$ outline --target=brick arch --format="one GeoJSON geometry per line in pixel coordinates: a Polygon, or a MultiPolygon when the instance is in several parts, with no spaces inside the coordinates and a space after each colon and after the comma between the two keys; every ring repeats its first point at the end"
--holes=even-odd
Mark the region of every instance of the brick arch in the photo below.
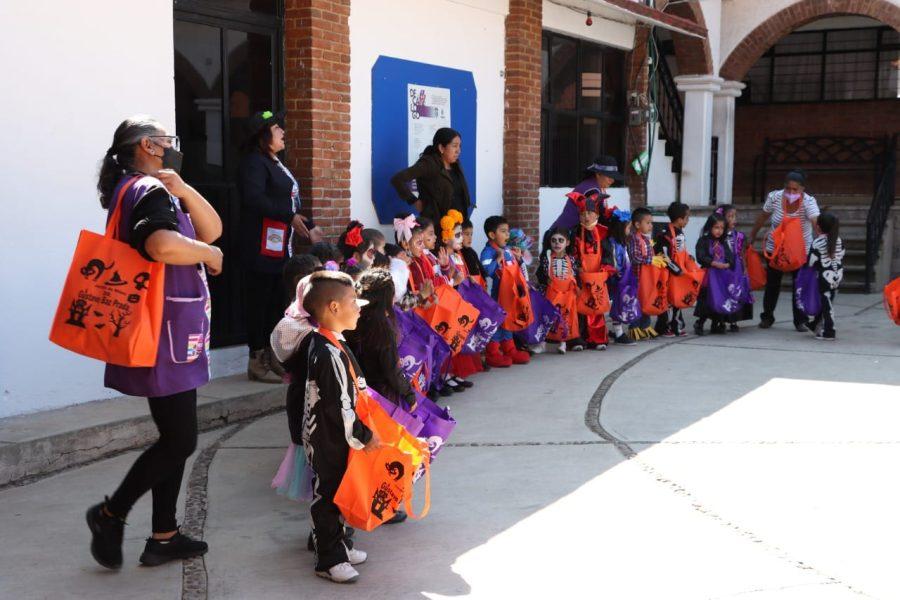
{"type": "Polygon", "coordinates": [[[729,55],[720,68],[720,76],[728,80],[740,81],[763,54],[780,39],[799,27],[817,19],[830,16],[851,15],[867,16],[878,20],[900,31],[900,7],[887,0],[801,0],[778,12],[759,25],[742,40],[729,55]]]}
{"type": "MultiPolygon", "coordinates": [[[[713,65],[708,37],[698,38],[673,32],[672,36],[678,70],[678,75],[713,74],[713,65]]],[[[670,0],[666,0],[658,6],[659,10],[689,20],[705,28],[705,21],[700,3],[690,2],[680,2],[670,4],[670,0]]]]}

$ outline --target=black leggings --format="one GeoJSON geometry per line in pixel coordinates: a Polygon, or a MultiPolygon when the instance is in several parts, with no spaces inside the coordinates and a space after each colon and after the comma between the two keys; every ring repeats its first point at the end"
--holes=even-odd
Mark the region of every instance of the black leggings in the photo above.
{"type": "MultiPolygon", "coordinates": [[[[767,276],[763,302],[763,311],[761,315],[761,319],[769,319],[774,320],[774,311],[776,307],[781,290],[782,277],[787,273],[767,267],[767,276]]],[[[789,272],[792,278],[792,285],[790,299],[792,306],[792,314],[794,325],[804,324],[807,320],[805,316],[799,309],[794,301],[794,295],[796,288],[796,281],[797,271],[789,272]]]]}
{"type": "Polygon", "coordinates": [[[281,275],[247,270],[245,278],[246,298],[246,318],[248,345],[251,353],[269,347],[269,339],[273,330],[282,316],[287,305],[281,275]]]}
{"type": "Polygon", "coordinates": [[[197,391],[195,389],[164,397],[148,398],[151,415],[159,431],[159,439],[141,454],[107,504],[108,511],[124,519],[138,499],[152,489],[152,529],[154,533],[170,532],[177,528],[176,507],[186,461],[196,449],[198,432],[197,423],[197,391]]]}

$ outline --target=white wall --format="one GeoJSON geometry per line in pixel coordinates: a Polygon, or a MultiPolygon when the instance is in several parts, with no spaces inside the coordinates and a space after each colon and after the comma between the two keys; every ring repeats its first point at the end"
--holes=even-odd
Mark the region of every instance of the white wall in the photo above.
{"type": "MultiPolygon", "coordinates": [[[[415,0],[355,0],[351,5],[350,23],[351,71],[351,215],[367,224],[378,223],[371,195],[371,69],[379,55],[438,65],[472,72],[477,90],[477,148],[463,142],[462,153],[477,152],[477,169],[474,193],[477,201],[474,246],[479,249],[486,243],[480,224],[487,216],[502,213],[504,82],[505,17],[508,11],[507,0],[430,0],[426,3],[415,0]]],[[[382,226],[389,239],[394,237],[390,226],[382,226]]]]}
{"type": "Polygon", "coordinates": [[[542,28],[555,32],[596,42],[626,50],[632,49],[634,40],[634,29],[632,25],[604,19],[595,15],[593,17],[593,25],[589,26],[585,25],[586,18],[585,14],[546,0],[542,4],[542,28]]]}
{"type": "MultiPolygon", "coordinates": [[[[148,0],[139,4],[117,0],[93,0],[82,3],[46,2],[0,2],[0,48],[5,86],[0,99],[0,129],[4,137],[0,175],[0,310],[0,417],[57,407],[117,395],[103,387],[103,364],[64,350],[48,342],[49,328],[80,229],[102,231],[106,219],[95,190],[98,162],[110,145],[115,127],[129,114],[149,113],[174,130],[173,21],[171,0],[148,0]]],[[[213,352],[214,375],[243,367],[244,353],[225,348],[213,352]]]]}
{"type": "Polygon", "coordinates": [[[650,157],[649,173],[647,183],[647,204],[652,206],[665,205],[677,198],[678,192],[678,181],[677,174],[672,171],[672,157],[665,155],[665,140],[660,137],[660,127],[657,123],[654,130],[654,140],[650,157]]]}

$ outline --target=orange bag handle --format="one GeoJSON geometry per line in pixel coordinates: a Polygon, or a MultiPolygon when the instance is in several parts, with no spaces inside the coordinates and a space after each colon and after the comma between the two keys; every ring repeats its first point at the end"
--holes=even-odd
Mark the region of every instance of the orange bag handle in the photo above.
{"type": "Polygon", "coordinates": [[[121,218],[121,211],[122,201],[126,192],[127,192],[140,177],[141,176],[134,176],[124,185],[117,196],[116,203],[114,210],[108,221],[105,233],[105,237],[113,239],[118,239],[118,231],[121,218]]]}
{"type": "MultiPolygon", "coordinates": [[[[425,501],[421,513],[415,514],[412,508],[412,492],[408,497],[404,499],[404,505],[409,517],[417,520],[425,517],[429,513],[431,504],[430,460],[430,456],[423,459],[425,483],[425,501]]],[[[412,474],[410,474],[410,490],[414,490],[412,483],[412,474]]]]}

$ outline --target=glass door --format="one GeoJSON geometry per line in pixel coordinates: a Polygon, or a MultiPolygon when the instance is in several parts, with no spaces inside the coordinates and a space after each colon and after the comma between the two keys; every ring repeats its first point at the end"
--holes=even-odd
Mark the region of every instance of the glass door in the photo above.
{"type": "Polygon", "coordinates": [[[249,116],[260,110],[279,110],[282,105],[281,86],[281,3],[274,0],[176,0],[174,23],[176,126],[185,156],[182,172],[184,178],[209,200],[223,220],[223,236],[217,243],[225,255],[224,274],[210,279],[213,312],[212,347],[240,344],[245,341],[243,275],[240,268],[239,245],[240,200],[236,182],[241,146],[247,135],[246,123],[249,116]]]}

